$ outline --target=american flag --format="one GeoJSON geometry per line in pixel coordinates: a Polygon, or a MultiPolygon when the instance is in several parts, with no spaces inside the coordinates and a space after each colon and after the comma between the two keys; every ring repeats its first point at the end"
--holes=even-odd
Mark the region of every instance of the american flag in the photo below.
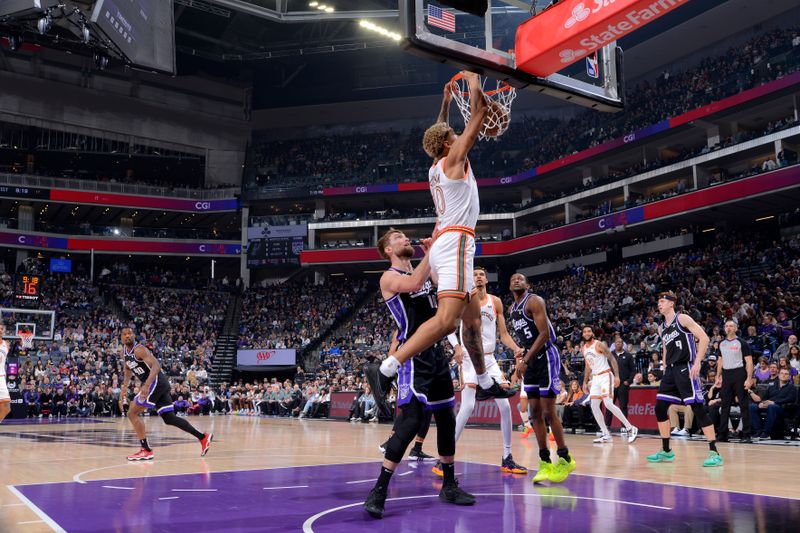
{"type": "Polygon", "coordinates": [[[452,12],[446,11],[432,4],[428,4],[428,24],[432,26],[438,27],[452,33],[456,31],[456,25],[455,16],[452,12]]]}

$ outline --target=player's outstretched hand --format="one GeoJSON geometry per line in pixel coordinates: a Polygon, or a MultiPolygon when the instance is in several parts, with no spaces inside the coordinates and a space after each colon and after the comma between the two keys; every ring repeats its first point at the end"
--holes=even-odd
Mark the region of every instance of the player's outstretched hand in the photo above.
{"type": "Polygon", "coordinates": [[[449,103],[451,100],[452,102],[453,94],[453,88],[452,83],[448,81],[444,86],[443,90],[444,100],[449,103]]]}
{"type": "Polygon", "coordinates": [[[425,239],[421,239],[421,247],[423,251],[423,252],[428,253],[433,244],[433,239],[431,238],[423,238],[425,239]]]}
{"type": "Polygon", "coordinates": [[[479,78],[478,74],[470,71],[464,70],[465,71],[461,71],[461,75],[462,79],[466,82],[475,81],[479,81],[479,78]]]}

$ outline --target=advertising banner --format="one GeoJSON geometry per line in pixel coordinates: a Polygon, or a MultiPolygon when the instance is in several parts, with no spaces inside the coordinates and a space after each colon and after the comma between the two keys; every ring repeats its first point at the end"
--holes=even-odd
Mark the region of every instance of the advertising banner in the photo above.
{"type": "Polygon", "coordinates": [[[237,352],[237,368],[248,370],[256,370],[273,366],[294,366],[296,363],[296,349],[239,349],[237,352]]]}
{"type": "Polygon", "coordinates": [[[306,237],[308,233],[308,228],[307,224],[297,224],[293,225],[272,225],[248,227],[247,240],[284,238],[291,237],[306,237]]]}

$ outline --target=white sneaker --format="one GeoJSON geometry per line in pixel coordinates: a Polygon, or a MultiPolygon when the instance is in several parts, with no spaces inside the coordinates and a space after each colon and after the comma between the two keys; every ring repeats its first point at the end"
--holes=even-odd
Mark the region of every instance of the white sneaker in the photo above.
{"type": "Polygon", "coordinates": [[[598,432],[595,433],[596,437],[603,437],[604,435],[604,433],[598,431],[598,432]]]}
{"type": "Polygon", "coordinates": [[[682,429],[681,429],[676,433],[674,434],[677,436],[685,437],[689,436],[689,432],[684,428],[682,429]]]}
{"type": "Polygon", "coordinates": [[[377,415],[369,420],[369,422],[375,423],[379,422],[377,415]]]}
{"type": "Polygon", "coordinates": [[[677,427],[676,427],[671,431],[671,435],[679,435],[680,433],[680,429],[677,427]]]}
{"type": "Polygon", "coordinates": [[[627,434],[628,430],[627,428],[623,427],[620,429],[620,433],[623,434],[627,434]]]}
{"type": "Polygon", "coordinates": [[[609,434],[605,434],[593,440],[593,443],[601,443],[612,442],[613,440],[612,436],[609,434]]]}
{"type": "Polygon", "coordinates": [[[636,439],[638,435],[638,428],[634,426],[633,426],[629,429],[631,430],[626,430],[626,431],[628,435],[628,443],[633,443],[636,439]]]}

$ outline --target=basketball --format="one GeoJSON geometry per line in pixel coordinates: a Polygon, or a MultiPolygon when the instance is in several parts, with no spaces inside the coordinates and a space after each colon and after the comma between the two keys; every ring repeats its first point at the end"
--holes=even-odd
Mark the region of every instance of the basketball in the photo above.
{"type": "Polygon", "coordinates": [[[483,136],[491,138],[495,138],[501,135],[508,127],[510,120],[508,109],[501,105],[500,103],[493,101],[489,103],[489,108],[483,126],[483,136]]]}

